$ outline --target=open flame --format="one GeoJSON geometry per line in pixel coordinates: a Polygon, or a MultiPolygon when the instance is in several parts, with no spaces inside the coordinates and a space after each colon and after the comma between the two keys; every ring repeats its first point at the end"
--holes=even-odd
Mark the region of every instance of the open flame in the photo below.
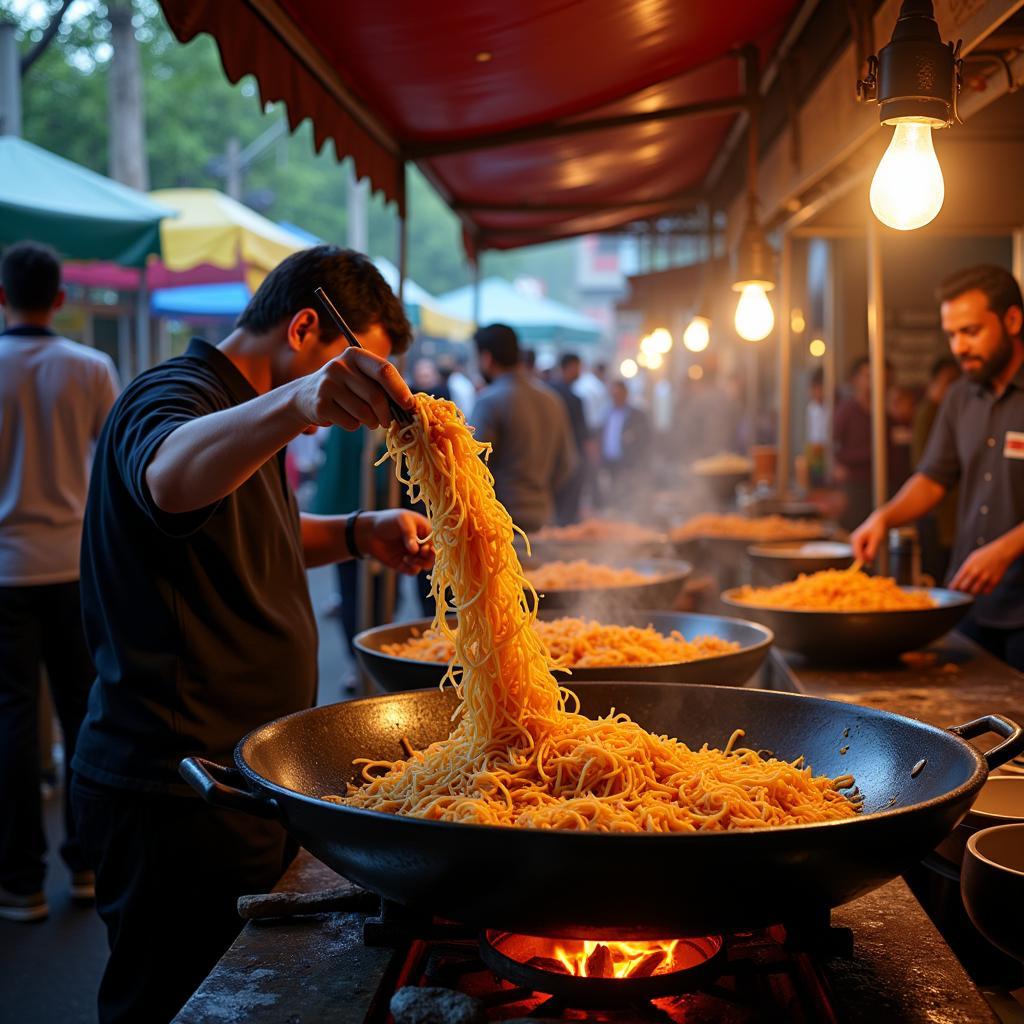
{"type": "Polygon", "coordinates": [[[567,973],[578,977],[601,978],[635,978],[648,977],[673,970],[675,965],[675,953],[680,940],[606,942],[589,940],[552,942],[551,957],[567,973]]]}

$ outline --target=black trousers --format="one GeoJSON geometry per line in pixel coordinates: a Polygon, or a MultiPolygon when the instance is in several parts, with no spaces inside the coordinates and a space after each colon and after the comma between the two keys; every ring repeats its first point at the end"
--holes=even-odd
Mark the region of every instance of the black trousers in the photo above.
{"type": "Polygon", "coordinates": [[[0,587],[0,885],[13,892],[26,894],[41,890],[45,874],[46,845],[40,792],[39,699],[41,665],[45,665],[53,700],[62,728],[65,751],[65,839],[60,853],[72,872],[84,869],[68,799],[69,767],[85,711],[94,671],[83,633],[78,582],[32,586],[0,587]]]}
{"type": "Polygon", "coordinates": [[[1005,662],[1018,671],[1024,671],[1024,627],[1006,629],[978,624],[969,614],[957,627],[959,631],[973,640],[996,657],[1005,662]]]}
{"type": "Polygon", "coordinates": [[[107,928],[110,956],[99,990],[98,1007],[100,1024],[164,1024],[172,1019],[227,949],[243,925],[236,912],[237,896],[271,889],[296,851],[279,825],[237,812],[214,810],[197,798],[127,791],[100,786],[76,773],[72,785],[72,800],[84,852],[96,871],[96,906],[107,928]]]}

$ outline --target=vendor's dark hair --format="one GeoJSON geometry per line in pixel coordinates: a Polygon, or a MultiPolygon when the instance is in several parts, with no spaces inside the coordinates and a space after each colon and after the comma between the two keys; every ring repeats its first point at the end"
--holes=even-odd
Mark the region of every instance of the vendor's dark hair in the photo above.
{"type": "Polygon", "coordinates": [[[950,301],[970,291],[979,290],[985,294],[990,309],[1001,317],[1012,307],[1024,308],[1020,286],[1012,274],[1001,266],[982,264],[966,268],[956,272],[944,279],[937,290],[937,298],[940,303],[950,301]]]}
{"type": "Polygon", "coordinates": [[[333,341],[340,333],[313,293],[317,287],[323,287],[354,332],[363,332],[378,321],[391,339],[393,355],[404,352],[412,341],[412,330],[402,305],[372,261],[361,253],[331,245],[319,245],[295,253],[283,260],[264,280],[238,319],[237,326],[258,333],[269,331],[307,306],[316,309],[320,319],[320,335],[326,341],[333,341]]]}
{"type": "Polygon", "coordinates": [[[517,334],[511,327],[499,323],[495,323],[478,329],[473,337],[479,352],[488,352],[497,365],[507,369],[516,367],[520,360],[520,350],[517,334]]]}
{"type": "Polygon", "coordinates": [[[5,250],[0,266],[0,280],[6,295],[6,303],[9,308],[21,312],[44,312],[52,308],[61,287],[61,264],[56,251],[47,245],[30,241],[23,241],[14,244],[5,250]]]}
{"type": "Polygon", "coordinates": [[[564,370],[573,365],[581,364],[581,358],[576,352],[566,352],[561,357],[559,361],[560,368],[564,370]]]}

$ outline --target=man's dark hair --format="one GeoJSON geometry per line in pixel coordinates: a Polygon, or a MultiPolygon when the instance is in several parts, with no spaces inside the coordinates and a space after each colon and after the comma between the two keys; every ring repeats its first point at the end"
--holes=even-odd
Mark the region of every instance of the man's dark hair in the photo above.
{"type": "Polygon", "coordinates": [[[1012,274],[1003,267],[984,264],[962,269],[949,276],[942,281],[936,292],[939,303],[950,301],[970,291],[979,290],[985,295],[990,309],[1001,317],[1012,307],[1024,308],[1020,286],[1012,274]]]}
{"type": "Polygon", "coordinates": [[[473,337],[479,353],[488,352],[498,366],[508,369],[516,367],[520,360],[520,351],[518,339],[515,331],[507,325],[496,323],[478,329],[473,337]]]}
{"type": "Polygon", "coordinates": [[[332,342],[340,333],[315,297],[314,290],[322,286],[354,332],[362,332],[379,322],[391,340],[393,354],[403,353],[412,341],[412,330],[401,304],[371,260],[361,253],[331,245],[319,245],[290,255],[269,273],[237,320],[237,326],[258,333],[269,331],[308,306],[319,314],[321,338],[332,342]]]}
{"type": "Polygon", "coordinates": [[[581,362],[580,356],[573,352],[566,352],[561,357],[559,361],[560,368],[564,371],[565,370],[572,366],[579,365],[581,362]]]}
{"type": "Polygon", "coordinates": [[[23,241],[10,246],[4,253],[0,267],[0,281],[6,294],[6,303],[12,310],[35,313],[47,311],[53,307],[61,286],[61,264],[56,251],[49,246],[30,241],[23,241]]]}
{"type": "Polygon", "coordinates": [[[959,375],[960,371],[960,367],[958,361],[950,355],[944,355],[935,359],[931,366],[930,370],[929,379],[933,380],[939,376],[944,370],[951,370],[959,375]]]}
{"type": "Polygon", "coordinates": [[[810,379],[810,384],[813,386],[817,386],[824,387],[824,372],[823,368],[819,367],[812,372],[810,379]]]}

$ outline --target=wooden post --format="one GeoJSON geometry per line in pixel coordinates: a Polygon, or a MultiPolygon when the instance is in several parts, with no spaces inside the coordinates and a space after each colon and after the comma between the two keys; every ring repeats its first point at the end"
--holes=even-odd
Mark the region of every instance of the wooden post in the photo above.
{"type": "Polygon", "coordinates": [[[777,471],[777,490],[780,498],[784,498],[790,490],[791,454],[792,343],[791,326],[793,241],[787,233],[782,240],[779,295],[778,362],[779,389],[777,471]]]}
{"type": "MultiPolygon", "coordinates": [[[[871,383],[872,466],[873,504],[877,508],[887,500],[888,494],[885,331],[881,237],[877,221],[871,215],[868,219],[867,242],[868,286],[868,337],[871,383]]],[[[888,571],[888,537],[880,547],[876,562],[879,572],[885,575],[888,571]]]]}

